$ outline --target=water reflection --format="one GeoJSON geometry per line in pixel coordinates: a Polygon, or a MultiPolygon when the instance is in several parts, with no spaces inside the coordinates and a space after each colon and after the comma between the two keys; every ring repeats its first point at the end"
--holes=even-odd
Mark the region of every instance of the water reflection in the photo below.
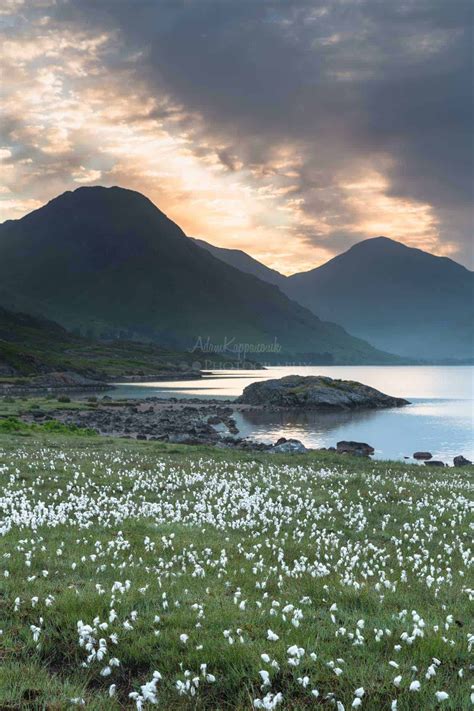
{"type": "Polygon", "coordinates": [[[407,398],[413,403],[408,407],[385,410],[327,413],[305,412],[252,412],[236,414],[235,418],[241,435],[272,443],[281,436],[298,438],[310,447],[333,446],[338,440],[347,439],[365,441],[375,447],[375,457],[401,459],[417,450],[429,450],[438,458],[449,461],[459,453],[474,461],[473,424],[473,368],[469,366],[455,367],[427,366],[326,366],[328,367],[271,368],[265,371],[232,371],[218,372],[201,380],[132,384],[126,384],[109,393],[113,397],[169,397],[230,399],[238,396],[248,384],[256,380],[282,377],[290,374],[313,375],[327,375],[334,378],[357,380],[393,395],[407,398]]]}
{"type": "Polygon", "coordinates": [[[435,457],[448,461],[461,452],[471,460],[474,456],[472,429],[472,407],[469,401],[443,401],[450,414],[449,418],[445,416],[442,401],[434,402],[416,401],[408,407],[385,410],[333,413],[304,413],[291,411],[282,413],[256,412],[240,413],[234,415],[241,435],[267,442],[273,442],[280,437],[300,439],[307,447],[323,447],[334,446],[341,439],[369,442],[375,449],[375,457],[385,459],[402,459],[418,450],[430,450],[435,457]]]}

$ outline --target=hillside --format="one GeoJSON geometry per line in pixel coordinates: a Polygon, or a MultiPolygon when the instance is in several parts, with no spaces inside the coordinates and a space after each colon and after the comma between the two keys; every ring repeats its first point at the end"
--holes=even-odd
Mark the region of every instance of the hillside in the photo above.
{"type": "Polygon", "coordinates": [[[120,188],[93,187],[67,192],[19,220],[9,221],[0,226],[0,301],[6,307],[41,315],[93,337],[147,340],[179,350],[192,349],[200,337],[204,343],[209,336],[212,344],[222,344],[225,340],[268,347],[277,339],[282,348],[281,358],[296,356],[317,362],[370,363],[390,362],[392,358],[350,335],[337,325],[321,321],[308,310],[291,301],[277,288],[223,263],[188,239],[182,230],[140,193],[120,188]]]}
{"type": "Polygon", "coordinates": [[[288,277],[285,287],[286,293],[325,318],[337,321],[354,334],[369,341],[379,348],[406,356],[412,356],[430,360],[451,358],[466,359],[473,357],[474,291],[473,273],[450,259],[435,256],[421,250],[408,247],[390,239],[380,237],[362,242],[318,268],[288,277]]]}
{"type": "MultiPolygon", "coordinates": [[[[0,378],[7,381],[12,378],[26,378],[58,371],[74,372],[90,378],[101,379],[130,376],[146,376],[177,373],[197,368],[196,358],[193,354],[174,352],[150,343],[146,344],[119,340],[106,343],[102,343],[70,333],[53,321],[7,310],[0,306],[0,378]]],[[[219,356],[214,359],[219,363],[219,356]]]]}

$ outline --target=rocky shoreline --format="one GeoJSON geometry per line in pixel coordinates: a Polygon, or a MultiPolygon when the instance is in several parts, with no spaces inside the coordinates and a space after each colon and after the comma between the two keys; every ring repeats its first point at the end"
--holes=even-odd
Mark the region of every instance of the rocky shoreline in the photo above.
{"type": "Polygon", "coordinates": [[[30,410],[22,415],[23,421],[39,423],[56,420],[65,424],[92,429],[101,435],[184,444],[203,444],[258,449],[266,449],[267,445],[246,440],[238,437],[239,432],[233,417],[233,412],[253,409],[245,405],[236,405],[231,401],[190,399],[182,400],[151,397],[146,399],[126,401],[112,400],[108,395],[95,402],[84,402],[84,409],[75,409],[30,410]]]}
{"type": "MultiPolygon", "coordinates": [[[[302,409],[341,410],[401,406],[409,403],[405,400],[393,398],[360,383],[313,376],[305,377],[295,375],[276,380],[258,381],[245,388],[241,396],[233,401],[166,398],[151,397],[143,400],[114,401],[109,397],[89,397],[83,408],[60,408],[44,411],[40,409],[30,409],[21,416],[27,422],[44,423],[50,420],[56,420],[64,424],[93,430],[101,435],[105,435],[192,445],[201,444],[222,447],[293,453],[303,453],[309,450],[299,441],[280,438],[275,444],[267,444],[240,437],[233,413],[262,410],[276,412],[291,408],[302,409]]],[[[67,401],[67,393],[77,391],[87,392],[111,387],[109,383],[101,383],[73,373],[52,373],[36,377],[30,386],[63,392],[62,399],[67,401]]],[[[368,456],[375,451],[369,444],[355,442],[339,442],[333,450],[339,453],[368,456]]],[[[201,377],[201,373],[194,370],[193,377],[201,377]]],[[[179,373],[180,379],[187,376],[183,373],[179,373]]]]}
{"type": "MultiPolygon", "coordinates": [[[[340,441],[333,447],[310,450],[299,440],[282,438],[273,443],[265,443],[241,437],[234,417],[235,413],[268,410],[268,406],[250,405],[229,400],[202,399],[151,398],[125,401],[113,400],[106,395],[94,402],[83,400],[84,408],[78,410],[76,400],[73,408],[42,409],[31,409],[21,414],[21,419],[28,423],[42,424],[55,420],[61,423],[94,430],[98,435],[190,445],[209,445],[224,449],[237,449],[251,451],[265,451],[270,453],[301,454],[311,451],[326,451],[341,455],[348,455],[369,458],[374,452],[374,447],[364,442],[340,441]]],[[[413,457],[429,466],[445,466],[444,462],[433,460],[431,454],[416,452],[413,457]]],[[[462,456],[454,457],[454,466],[466,466],[472,463],[462,456]]]]}
{"type": "MultiPolygon", "coordinates": [[[[246,387],[242,395],[232,400],[188,398],[184,399],[156,397],[141,399],[114,400],[108,395],[99,396],[91,395],[76,399],[72,407],[63,406],[68,401],[67,390],[97,388],[97,384],[81,377],[68,374],[55,374],[56,387],[64,393],[57,399],[62,402],[62,407],[30,408],[18,414],[25,423],[45,424],[49,421],[56,421],[65,425],[94,430],[98,435],[190,445],[209,445],[221,448],[266,451],[273,453],[304,453],[310,451],[300,440],[281,438],[270,444],[241,437],[234,415],[238,413],[277,412],[304,410],[338,411],[387,408],[409,405],[408,401],[388,395],[360,383],[315,376],[290,376],[276,380],[258,381],[246,387]]],[[[342,455],[369,457],[375,452],[374,447],[364,442],[340,441],[333,447],[318,449],[342,455]]],[[[430,466],[445,466],[444,462],[433,460],[431,453],[422,451],[413,453],[413,458],[430,466]]],[[[454,466],[465,466],[471,463],[460,454],[453,461],[454,466]]]]}

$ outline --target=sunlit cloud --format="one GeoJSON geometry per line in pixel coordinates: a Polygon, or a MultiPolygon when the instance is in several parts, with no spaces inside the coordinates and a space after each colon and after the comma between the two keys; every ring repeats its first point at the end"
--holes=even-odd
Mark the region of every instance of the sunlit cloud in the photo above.
{"type": "Polygon", "coordinates": [[[102,174],[101,170],[88,169],[83,166],[80,166],[79,170],[72,173],[72,176],[75,182],[80,183],[88,183],[96,181],[100,179],[102,174]]]}

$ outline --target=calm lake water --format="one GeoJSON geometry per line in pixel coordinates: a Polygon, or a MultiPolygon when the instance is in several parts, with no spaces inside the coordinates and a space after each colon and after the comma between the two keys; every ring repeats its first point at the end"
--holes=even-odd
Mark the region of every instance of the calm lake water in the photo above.
{"type": "Polygon", "coordinates": [[[257,380],[282,377],[289,374],[312,375],[327,375],[334,378],[355,380],[374,387],[391,395],[403,397],[411,401],[410,406],[388,410],[333,413],[296,412],[235,414],[240,435],[271,443],[282,436],[297,438],[309,447],[331,446],[341,439],[364,441],[374,446],[376,459],[402,459],[417,450],[429,450],[436,457],[450,463],[454,455],[461,454],[474,461],[474,366],[316,366],[311,367],[273,367],[263,371],[217,371],[201,380],[118,385],[110,394],[113,398],[153,396],[187,398],[191,397],[229,399],[241,394],[245,386],[257,380]]]}

